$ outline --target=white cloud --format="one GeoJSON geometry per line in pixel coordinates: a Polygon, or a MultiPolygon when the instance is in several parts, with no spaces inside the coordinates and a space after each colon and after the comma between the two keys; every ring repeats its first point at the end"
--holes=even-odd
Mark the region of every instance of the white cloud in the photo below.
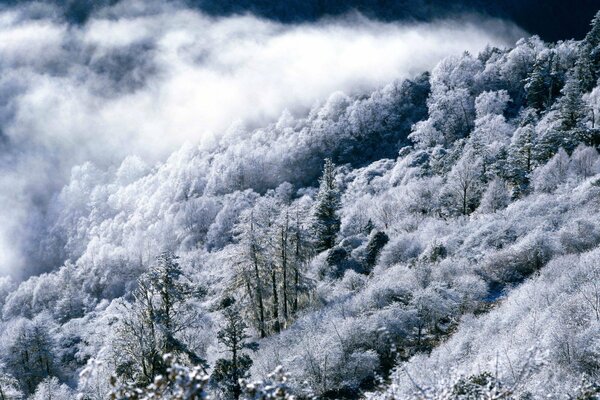
{"type": "MultiPolygon", "coordinates": [[[[119,18],[97,17],[80,28],[70,27],[49,19],[28,20],[14,17],[14,11],[0,12],[0,35],[5,39],[0,44],[0,64],[4,78],[0,78],[2,130],[12,143],[11,154],[24,153],[29,157],[17,157],[0,181],[0,191],[17,190],[13,199],[27,197],[32,185],[42,185],[47,181],[60,184],[72,166],[87,160],[109,165],[134,152],[151,161],[162,158],[185,142],[202,143],[225,131],[233,122],[254,125],[276,120],[283,110],[304,110],[336,90],[351,92],[376,87],[397,78],[409,77],[431,68],[440,58],[467,50],[475,53],[487,44],[509,45],[521,32],[509,25],[486,21],[435,22],[409,25],[377,22],[355,17],[350,20],[333,20],[307,25],[283,25],[247,16],[213,19],[194,11],[170,6],[147,11],[137,2],[119,18]],[[14,180],[24,180],[32,184],[13,189],[14,180]],[[37,159],[33,165],[24,160],[37,159]]],[[[0,233],[0,248],[15,248],[20,235],[6,229],[0,233]]],[[[18,257],[14,255],[0,258],[0,271],[9,269],[18,257]]],[[[9,201],[23,208],[25,216],[32,201],[9,201]]],[[[15,221],[5,226],[20,226],[15,221]]]]}

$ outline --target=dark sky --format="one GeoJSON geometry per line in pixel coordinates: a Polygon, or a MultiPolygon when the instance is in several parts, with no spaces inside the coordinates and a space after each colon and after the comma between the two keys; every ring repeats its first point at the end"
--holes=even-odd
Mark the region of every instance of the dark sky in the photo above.
{"type": "Polygon", "coordinates": [[[443,17],[462,12],[474,12],[509,19],[530,33],[539,35],[546,40],[553,41],[561,39],[582,38],[588,30],[590,20],[600,7],[600,0],[462,0],[458,1],[444,0],[289,0],[282,1],[262,0],[240,0],[234,1],[212,0],[188,0],[188,3],[212,13],[223,14],[246,10],[265,17],[286,22],[313,20],[326,15],[334,15],[353,10],[357,10],[366,15],[385,20],[430,20],[437,17],[443,17]]]}
{"type": "MultiPolygon", "coordinates": [[[[540,35],[544,40],[553,41],[561,39],[582,38],[588,30],[590,20],[600,7],[600,0],[461,0],[457,1],[443,0],[182,0],[190,6],[213,15],[228,15],[238,13],[250,12],[263,17],[287,23],[313,21],[325,16],[333,16],[356,10],[368,16],[382,20],[425,21],[464,12],[477,13],[509,19],[530,33],[540,35]]],[[[120,0],[55,0],[52,2],[60,4],[67,18],[75,22],[84,22],[91,12],[109,4],[114,4],[120,0]]],[[[0,0],[4,4],[24,3],[20,0],[0,0]]]]}

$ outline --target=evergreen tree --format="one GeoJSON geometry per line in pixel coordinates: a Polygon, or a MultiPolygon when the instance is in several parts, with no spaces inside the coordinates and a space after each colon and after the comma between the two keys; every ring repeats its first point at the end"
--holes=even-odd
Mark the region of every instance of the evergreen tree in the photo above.
{"type": "Polygon", "coordinates": [[[537,163],[544,163],[549,160],[561,147],[570,153],[582,142],[590,142],[589,133],[584,124],[584,120],[586,116],[586,108],[582,96],[580,85],[575,75],[572,73],[568,75],[565,85],[561,91],[562,96],[553,107],[554,119],[548,127],[544,130],[536,144],[534,153],[537,163]]]}
{"type": "Polygon", "coordinates": [[[388,243],[389,239],[388,235],[384,232],[378,230],[370,239],[367,245],[366,251],[365,262],[367,269],[370,271],[377,262],[378,258],[383,247],[388,243]]]}
{"type": "Polygon", "coordinates": [[[182,270],[178,262],[178,257],[170,252],[164,252],[157,257],[157,266],[150,271],[149,278],[149,282],[159,295],[160,300],[158,308],[156,309],[157,321],[160,322],[168,340],[164,344],[164,352],[169,353],[175,349],[174,335],[181,326],[176,326],[175,315],[179,306],[187,300],[190,296],[194,294],[194,289],[190,283],[184,279],[182,270]]]}
{"type": "Polygon", "coordinates": [[[238,285],[243,287],[247,294],[251,308],[252,308],[255,322],[261,338],[265,338],[267,334],[266,319],[266,299],[267,295],[264,284],[266,252],[264,242],[258,220],[261,219],[256,216],[254,209],[249,209],[241,215],[239,223],[235,226],[237,245],[233,248],[232,261],[238,268],[239,281],[238,285]]]}
{"type": "Polygon", "coordinates": [[[518,128],[513,135],[509,149],[507,165],[507,176],[514,188],[516,197],[527,190],[529,183],[529,176],[533,168],[533,154],[536,138],[536,133],[534,128],[531,124],[527,124],[518,128]]]}
{"type": "Polygon", "coordinates": [[[582,47],[587,53],[589,60],[591,72],[593,76],[594,83],[595,85],[600,77],[600,11],[598,11],[591,22],[591,28],[584,39],[582,47]]]}
{"type": "Polygon", "coordinates": [[[595,15],[590,24],[591,28],[584,39],[584,41],[590,45],[595,48],[595,47],[600,45],[600,10],[595,15]]]}
{"type": "Polygon", "coordinates": [[[533,68],[526,81],[525,88],[527,95],[527,100],[528,106],[540,111],[548,108],[553,104],[554,100],[560,93],[560,88],[562,87],[564,75],[560,69],[559,56],[557,50],[551,50],[539,53],[533,68]]]}
{"type": "Polygon", "coordinates": [[[305,269],[309,260],[312,256],[313,250],[310,240],[310,225],[308,222],[310,214],[310,208],[299,205],[294,208],[290,242],[293,249],[291,261],[292,271],[292,281],[291,285],[292,290],[291,299],[291,316],[295,318],[301,305],[301,301],[305,298],[311,287],[308,280],[305,275],[305,269]]]}
{"type": "Polygon", "coordinates": [[[371,218],[370,217],[363,229],[364,234],[367,235],[368,235],[372,232],[375,227],[375,226],[371,218]]]}
{"type": "Polygon", "coordinates": [[[537,110],[545,109],[547,92],[546,83],[546,68],[541,61],[537,60],[535,64],[533,70],[527,79],[525,87],[527,95],[527,105],[537,110]]]}
{"type": "Polygon", "coordinates": [[[56,347],[49,330],[53,323],[48,315],[37,316],[34,320],[22,319],[18,320],[12,325],[8,327],[10,334],[10,341],[1,344],[5,347],[5,356],[4,361],[7,368],[19,382],[21,388],[27,393],[33,393],[40,382],[46,378],[57,374],[56,361],[56,347]]]}
{"type": "Polygon", "coordinates": [[[336,237],[340,228],[340,218],[337,213],[340,206],[340,194],[335,179],[336,179],[335,166],[330,159],[326,159],[323,170],[323,174],[320,180],[320,185],[313,213],[314,222],[313,227],[316,237],[316,251],[324,251],[334,246],[336,237]]]}
{"type": "Polygon", "coordinates": [[[586,44],[590,46],[590,51],[591,57],[596,68],[598,65],[600,54],[600,11],[598,11],[592,20],[590,24],[591,27],[583,41],[586,44]]]}
{"type": "Polygon", "coordinates": [[[585,105],[582,99],[582,94],[580,82],[575,75],[571,74],[567,78],[565,85],[561,91],[562,95],[561,99],[559,101],[559,129],[564,132],[572,130],[581,126],[582,121],[585,115],[585,105]]]}
{"type": "Polygon", "coordinates": [[[125,305],[124,317],[119,328],[119,349],[124,356],[116,372],[126,379],[135,381],[140,384],[149,384],[157,375],[166,373],[166,366],[163,361],[165,355],[170,354],[188,359],[192,364],[206,366],[206,362],[177,337],[186,328],[194,327],[199,319],[199,311],[189,303],[192,298],[203,295],[202,291],[192,286],[185,278],[175,255],[170,252],[166,252],[157,257],[157,264],[138,280],[138,286],[133,294],[134,302],[125,305]]]}
{"type": "Polygon", "coordinates": [[[589,92],[595,87],[597,76],[592,57],[593,48],[588,42],[582,42],[579,48],[577,61],[575,65],[575,76],[583,92],[589,92]]]}
{"type": "Polygon", "coordinates": [[[246,340],[250,337],[246,332],[247,326],[243,320],[239,309],[233,304],[226,308],[223,312],[225,319],[225,325],[217,334],[217,339],[224,347],[231,357],[218,359],[215,364],[212,376],[213,381],[221,388],[228,398],[237,399],[240,397],[241,391],[239,380],[248,377],[248,372],[252,364],[252,359],[242,350],[247,349],[257,350],[257,343],[250,343],[246,340]]]}

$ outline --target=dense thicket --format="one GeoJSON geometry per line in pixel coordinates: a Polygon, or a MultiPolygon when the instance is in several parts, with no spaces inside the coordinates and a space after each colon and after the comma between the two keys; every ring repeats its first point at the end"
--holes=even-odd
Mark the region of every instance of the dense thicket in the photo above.
{"type": "Polygon", "coordinates": [[[47,216],[52,227],[41,246],[48,253],[67,261],[53,271],[18,282],[1,278],[0,392],[43,397],[46,392],[60,393],[52,398],[71,398],[78,392],[89,399],[105,399],[118,387],[125,391],[145,386],[173,370],[164,360],[202,367],[211,377],[201,389],[224,398],[239,398],[244,390],[237,378],[262,378],[282,364],[289,373],[286,389],[301,397],[357,398],[366,390],[376,391],[381,378],[390,378],[391,386],[373,397],[425,398],[449,391],[458,397],[504,385],[504,395],[538,398],[557,393],[576,396],[600,378],[600,357],[598,245],[600,241],[600,158],[596,147],[600,142],[600,13],[583,41],[546,43],[536,37],[521,40],[511,49],[488,48],[479,55],[465,53],[442,60],[434,69],[411,80],[392,83],[372,93],[354,97],[336,92],[301,118],[285,112],[275,124],[249,132],[229,131],[212,149],[185,146],[160,165],[152,166],[130,156],[116,170],[103,170],[89,163],[76,167],[47,216]]]}

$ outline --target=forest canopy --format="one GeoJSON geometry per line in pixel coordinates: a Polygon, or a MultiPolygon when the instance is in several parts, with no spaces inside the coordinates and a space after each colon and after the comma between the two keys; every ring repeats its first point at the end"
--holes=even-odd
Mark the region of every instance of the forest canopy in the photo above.
{"type": "Polygon", "coordinates": [[[258,126],[235,126],[206,144],[183,143],[163,161],[152,162],[134,153],[116,166],[87,160],[71,168],[67,181],[49,200],[39,223],[35,252],[49,264],[25,277],[0,276],[0,399],[214,398],[223,399],[312,398],[351,399],[478,399],[598,398],[600,391],[600,154],[600,11],[583,39],[548,42],[531,35],[508,47],[488,46],[478,53],[467,51],[444,57],[432,68],[354,93],[336,91],[303,112],[283,111],[275,121],[258,126]]]}

